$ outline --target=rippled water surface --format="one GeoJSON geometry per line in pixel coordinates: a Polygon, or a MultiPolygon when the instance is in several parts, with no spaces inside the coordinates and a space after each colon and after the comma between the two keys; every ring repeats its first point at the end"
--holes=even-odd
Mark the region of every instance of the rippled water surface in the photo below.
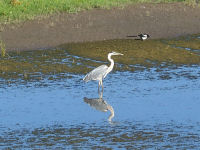
{"type": "MultiPolygon", "coordinates": [[[[99,95],[97,90],[98,82],[92,82],[84,83],[82,80],[84,73],[62,72],[63,73],[56,72],[53,76],[51,73],[36,79],[35,76],[39,76],[43,73],[29,75],[35,79],[31,80],[24,77],[15,79],[6,79],[2,78],[0,81],[0,148],[3,149],[107,149],[198,149],[200,145],[200,108],[200,67],[198,64],[190,65],[171,65],[163,67],[162,65],[131,71],[114,71],[107,76],[104,82],[104,91],[102,95],[99,95]]],[[[61,56],[64,58],[54,61],[57,63],[72,66],[75,60],[76,65],[83,64],[77,60],[85,59],[80,57],[70,55],[66,53],[61,56]]],[[[129,67],[137,68],[137,65],[130,65],[129,67]]],[[[26,55],[19,59],[26,60],[26,55]]],[[[87,68],[94,68],[88,65],[87,68]]],[[[23,74],[20,76],[27,76],[23,74]]],[[[99,63],[93,61],[90,62],[99,63]]]]}

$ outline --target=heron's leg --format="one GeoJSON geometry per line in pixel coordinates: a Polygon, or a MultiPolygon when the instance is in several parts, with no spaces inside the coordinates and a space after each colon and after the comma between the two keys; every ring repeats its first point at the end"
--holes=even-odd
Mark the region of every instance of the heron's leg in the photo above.
{"type": "Polygon", "coordinates": [[[101,80],[100,79],[99,84],[100,82],[101,92],[103,92],[103,81],[101,80]]]}
{"type": "Polygon", "coordinates": [[[100,91],[99,91],[98,95],[99,93],[99,98],[102,99],[103,93],[104,92],[100,91]]]}
{"type": "Polygon", "coordinates": [[[103,93],[104,90],[103,81],[101,81],[102,91],[103,93]]]}
{"type": "Polygon", "coordinates": [[[99,81],[98,86],[98,93],[100,93],[100,89],[101,81],[99,81]]]}

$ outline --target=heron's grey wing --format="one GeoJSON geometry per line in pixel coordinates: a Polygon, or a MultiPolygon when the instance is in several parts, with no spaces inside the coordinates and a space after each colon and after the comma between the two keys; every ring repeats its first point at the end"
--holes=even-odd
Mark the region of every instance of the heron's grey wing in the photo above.
{"type": "Polygon", "coordinates": [[[86,83],[87,82],[91,80],[98,80],[103,78],[106,73],[106,72],[108,68],[108,66],[104,65],[102,65],[94,69],[86,75],[83,79],[86,83]]]}

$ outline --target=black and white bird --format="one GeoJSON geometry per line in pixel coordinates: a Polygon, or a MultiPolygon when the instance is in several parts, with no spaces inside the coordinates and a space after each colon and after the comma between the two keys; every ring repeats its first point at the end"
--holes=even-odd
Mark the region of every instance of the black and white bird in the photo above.
{"type": "Polygon", "coordinates": [[[129,36],[126,37],[136,37],[135,41],[136,40],[142,40],[143,41],[149,38],[151,36],[148,34],[140,34],[136,36],[135,35],[129,36]],[[139,37],[139,38],[138,39],[138,37],[139,37]]]}
{"type": "Polygon", "coordinates": [[[147,34],[139,34],[138,37],[141,37],[139,38],[143,41],[149,38],[151,36],[147,34]]]}

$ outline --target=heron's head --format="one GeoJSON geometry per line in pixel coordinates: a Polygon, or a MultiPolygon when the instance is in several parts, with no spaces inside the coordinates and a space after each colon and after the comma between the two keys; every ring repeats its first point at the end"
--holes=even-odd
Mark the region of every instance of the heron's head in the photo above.
{"type": "Polygon", "coordinates": [[[112,51],[114,52],[109,53],[109,55],[112,55],[110,56],[115,55],[123,55],[123,54],[116,52],[112,51]]]}

